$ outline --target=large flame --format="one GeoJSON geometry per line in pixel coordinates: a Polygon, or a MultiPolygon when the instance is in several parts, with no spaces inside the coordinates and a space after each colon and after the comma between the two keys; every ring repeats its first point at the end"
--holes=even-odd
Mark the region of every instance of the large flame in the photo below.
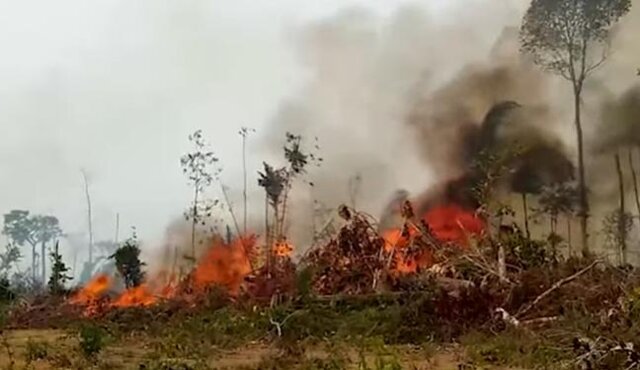
{"type": "Polygon", "coordinates": [[[71,297],[70,302],[73,304],[77,304],[88,305],[94,302],[103,296],[110,288],[112,283],[112,279],[107,275],[103,274],[99,274],[88,282],[84,287],[71,297]]]}
{"type": "MultiPolygon", "coordinates": [[[[481,235],[485,228],[485,222],[473,212],[455,204],[450,204],[436,207],[426,212],[422,218],[429,227],[431,233],[437,240],[451,247],[467,248],[471,238],[481,235]]],[[[436,262],[431,250],[423,250],[411,251],[407,248],[412,245],[413,239],[420,235],[421,231],[413,224],[409,223],[404,230],[400,228],[393,228],[385,231],[383,235],[385,252],[390,253],[393,257],[394,266],[392,271],[400,274],[415,273],[420,268],[428,268],[436,262]]]]}
{"type": "Polygon", "coordinates": [[[252,270],[250,259],[251,254],[255,248],[257,239],[255,235],[252,236],[237,238],[228,244],[218,240],[214,242],[212,246],[202,257],[194,272],[193,277],[195,288],[203,289],[210,286],[217,285],[225,287],[230,294],[237,294],[246,277],[252,270]]]}
{"type": "Polygon", "coordinates": [[[455,204],[448,204],[435,207],[428,211],[424,216],[424,220],[430,228],[434,236],[440,241],[461,247],[467,247],[471,238],[481,235],[485,229],[485,222],[473,211],[467,210],[460,206],[455,204]]]}

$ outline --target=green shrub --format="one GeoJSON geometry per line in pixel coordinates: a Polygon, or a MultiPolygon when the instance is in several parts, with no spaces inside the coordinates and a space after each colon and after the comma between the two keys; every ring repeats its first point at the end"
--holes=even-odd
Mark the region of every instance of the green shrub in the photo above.
{"type": "Polygon", "coordinates": [[[85,357],[93,357],[99,353],[103,348],[105,335],[101,328],[91,325],[85,325],[80,329],[79,336],[79,346],[82,353],[85,357]]]}

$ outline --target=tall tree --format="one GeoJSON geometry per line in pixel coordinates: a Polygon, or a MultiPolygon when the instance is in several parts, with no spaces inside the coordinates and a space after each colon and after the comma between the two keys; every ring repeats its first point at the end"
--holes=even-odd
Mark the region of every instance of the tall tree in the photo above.
{"type": "Polygon", "coordinates": [[[239,134],[242,138],[242,152],[243,174],[243,235],[247,236],[247,228],[248,206],[248,196],[247,191],[248,187],[247,172],[247,149],[246,147],[248,135],[256,130],[250,129],[246,127],[242,127],[239,132],[239,134]]]}
{"type": "Polygon", "coordinates": [[[180,160],[183,172],[187,177],[190,185],[193,186],[193,202],[189,210],[184,216],[191,221],[192,226],[191,235],[191,257],[195,262],[195,242],[196,226],[200,223],[204,222],[205,217],[210,216],[212,206],[206,204],[201,201],[201,196],[205,189],[211,185],[214,179],[213,164],[219,160],[209,148],[203,137],[202,130],[197,130],[193,134],[189,135],[189,139],[194,146],[193,151],[182,156],[180,160]]]}
{"type": "Polygon", "coordinates": [[[83,177],[85,194],[87,205],[87,209],[88,229],[89,237],[88,264],[91,265],[93,264],[93,234],[92,213],[92,209],[90,193],[89,188],[89,184],[86,172],[83,170],[81,172],[83,177]]]}
{"type": "Polygon", "coordinates": [[[37,246],[41,246],[41,254],[42,278],[44,283],[46,272],[44,259],[46,255],[46,244],[51,241],[62,235],[62,231],[57,218],[53,216],[39,215],[30,215],[29,211],[21,210],[13,210],[4,215],[3,234],[7,235],[15,244],[21,246],[30,245],[32,249],[32,277],[35,282],[36,276],[37,246]]]}
{"type": "Polygon", "coordinates": [[[62,235],[62,231],[59,225],[59,222],[57,218],[52,216],[38,216],[34,216],[36,226],[38,230],[38,238],[40,242],[41,250],[41,274],[42,284],[46,283],[46,268],[47,244],[48,242],[52,242],[62,235]]]}
{"type": "Polygon", "coordinates": [[[521,46],[523,52],[533,57],[534,62],[544,69],[560,75],[572,84],[574,99],[574,117],[578,154],[579,212],[581,223],[581,230],[583,254],[589,254],[588,233],[588,215],[589,209],[585,173],[583,131],[581,116],[581,99],[585,82],[592,72],[604,63],[608,54],[608,38],[611,27],[630,10],[631,0],[533,0],[524,17],[520,32],[521,46]]]}

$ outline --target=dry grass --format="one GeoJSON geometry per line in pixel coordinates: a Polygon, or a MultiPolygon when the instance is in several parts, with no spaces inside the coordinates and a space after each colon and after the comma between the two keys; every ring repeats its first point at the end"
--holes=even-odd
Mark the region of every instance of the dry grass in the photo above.
{"type": "MultiPolygon", "coordinates": [[[[95,360],[85,360],[77,349],[78,339],[66,332],[58,330],[16,330],[5,333],[13,350],[15,362],[13,369],[143,369],[271,369],[288,368],[311,369],[362,369],[365,362],[369,369],[411,369],[456,370],[470,362],[462,349],[452,347],[441,349],[429,346],[399,346],[381,347],[376,345],[358,349],[352,346],[341,347],[323,343],[304,345],[303,353],[291,354],[283,345],[254,342],[232,350],[211,349],[210,354],[200,358],[177,358],[154,352],[149,339],[139,335],[109,342],[95,360]],[[39,347],[46,348],[46,354],[41,358],[30,361],[28,359],[34,343],[39,347]]],[[[10,361],[5,352],[0,357],[0,369],[10,369],[10,361]]],[[[483,366],[482,369],[505,370],[515,368],[483,366]]],[[[462,367],[464,369],[477,369],[474,367],[462,367]]]]}

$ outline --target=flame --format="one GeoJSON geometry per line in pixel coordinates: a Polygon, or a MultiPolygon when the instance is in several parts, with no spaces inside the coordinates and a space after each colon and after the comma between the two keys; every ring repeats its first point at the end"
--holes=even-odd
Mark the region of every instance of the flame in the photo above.
{"type": "Polygon", "coordinates": [[[177,278],[175,274],[171,274],[166,284],[163,285],[158,293],[159,296],[164,299],[169,299],[173,298],[177,295],[178,291],[178,283],[177,278]]]}
{"type": "MultiPolygon", "coordinates": [[[[250,260],[250,256],[258,239],[254,236],[238,238],[230,243],[225,243],[218,239],[214,240],[211,246],[201,258],[191,275],[191,282],[196,290],[201,290],[214,285],[220,285],[228,289],[230,294],[237,294],[246,277],[252,270],[250,260]]],[[[126,290],[112,301],[107,307],[117,307],[148,306],[155,304],[162,299],[168,299],[176,297],[181,291],[175,275],[170,275],[167,280],[167,274],[161,272],[144,284],[126,290]]],[[[91,316],[99,311],[101,304],[100,300],[111,287],[113,282],[110,276],[102,274],[97,276],[90,281],[70,299],[69,303],[85,306],[85,315],[91,316]]],[[[286,243],[281,245],[279,250],[283,253],[292,251],[294,247],[286,243]]]]}
{"type": "Polygon", "coordinates": [[[226,288],[230,294],[237,294],[245,278],[252,270],[250,260],[250,255],[254,249],[257,239],[254,235],[247,237],[240,237],[227,244],[219,240],[214,241],[212,245],[209,249],[202,257],[193,274],[193,280],[195,287],[201,289],[215,285],[220,285],[226,288]]]}
{"type": "MultiPolygon", "coordinates": [[[[454,204],[434,207],[426,213],[423,218],[436,239],[449,245],[464,248],[468,246],[470,237],[481,235],[485,228],[485,222],[473,212],[454,204]]],[[[436,262],[433,253],[428,250],[415,251],[409,252],[408,247],[412,245],[413,239],[422,232],[413,224],[407,224],[406,231],[399,228],[389,229],[382,234],[385,252],[393,254],[395,265],[393,271],[399,274],[406,274],[418,272],[418,268],[426,268],[431,266],[436,262]]]]}
{"type": "Polygon", "coordinates": [[[275,242],[273,246],[272,247],[272,252],[275,256],[280,257],[290,257],[294,249],[293,245],[285,240],[280,240],[282,241],[275,242]]]}
{"type": "Polygon", "coordinates": [[[446,243],[450,243],[456,246],[465,248],[469,245],[470,237],[481,235],[485,229],[485,222],[472,211],[467,210],[455,204],[449,204],[436,207],[428,211],[424,216],[424,220],[429,226],[435,237],[439,240],[446,243]]]}
{"type": "Polygon", "coordinates": [[[430,266],[433,262],[433,257],[430,251],[420,251],[409,254],[407,249],[411,244],[413,239],[420,234],[420,230],[413,224],[408,224],[406,231],[399,228],[390,229],[383,233],[384,244],[384,248],[387,253],[393,253],[395,265],[394,272],[401,274],[417,273],[418,267],[430,266]]]}
{"type": "Polygon", "coordinates": [[[152,294],[146,284],[142,284],[142,285],[128,289],[115,300],[111,305],[114,307],[148,306],[152,305],[157,302],[158,298],[152,294]]]}
{"type": "Polygon", "coordinates": [[[82,304],[87,305],[99,299],[103,295],[107,292],[111,285],[111,278],[107,275],[103,274],[99,274],[91,280],[79,291],[69,300],[73,304],[82,304]]]}

